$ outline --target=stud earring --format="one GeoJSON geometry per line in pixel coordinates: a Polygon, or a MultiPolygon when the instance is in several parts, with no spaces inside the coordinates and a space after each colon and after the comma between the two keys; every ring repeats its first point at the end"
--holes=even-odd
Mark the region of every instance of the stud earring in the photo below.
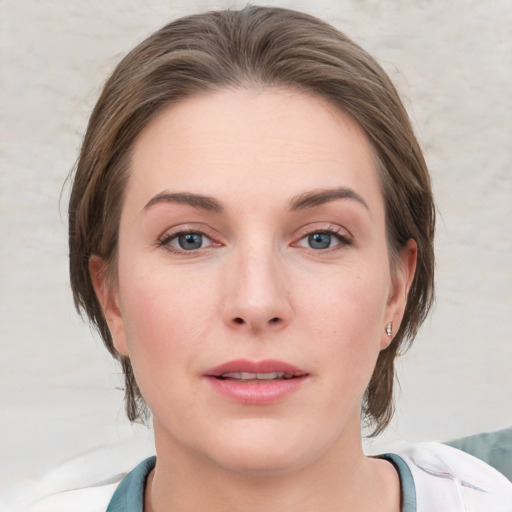
{"type": "Polygon", "coordinates": [[[386,331],[386,333],[391,339],[392,335],[392,322],[388,322],[385,329],[386,331]]]}

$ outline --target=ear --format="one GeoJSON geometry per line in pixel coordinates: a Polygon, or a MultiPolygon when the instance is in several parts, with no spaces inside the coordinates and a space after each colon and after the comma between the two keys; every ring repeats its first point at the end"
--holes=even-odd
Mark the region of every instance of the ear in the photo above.
{"type": "Polygon", "coordinates": [[[103,311],[103,315],[108,325],[113,341],[114,346],[117,351],[124,355],[128,355],[127,343],[124,322],[119,304],[118,291],[118,287],[116,283],[112,283],[107,279],[106,274],[107,264],[99,255],[92,255],[89,259],[89,271],[96,295],[103,311]]]}
{"type": "Polygon", "coordinates": [[[415,275],[417,256],[417,245],[415,240],[409,239],[405,245],[400,251],[396,269],[392,278],[392,283],[385,314],[385,324],[383,327],[383,335],[381,338],[381,349],[387,348],[393,339],[393,333],[397,333],[403,318],[407,302],[407,296],[415,275]],[[386,331],[386,327],[390,322],[392,325],[392,333],[390,337],[386,331]]]}

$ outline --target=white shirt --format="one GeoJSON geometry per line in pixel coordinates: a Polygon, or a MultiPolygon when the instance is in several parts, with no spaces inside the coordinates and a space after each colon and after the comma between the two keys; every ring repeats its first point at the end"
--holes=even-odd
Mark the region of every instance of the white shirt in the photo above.
{"type": "MultiPolygon", "coordinates": [[[[405,444],[392,452],[403,460],[411,472],[414,483],[414,489],[402,489],[410,496],[415,493],[417,512],[512,512],[512,483],[498,471],[476,458],[454,448],[439,443],[429,442],[414,444],[405,444]]],[[[103,485],[91,485],[87,487],[51,495],[29,506],[10,510],[28,512],[104,512],[120,482],[103,485]]],[[[404,475],[401,474],[402,485],[404,485],[404,475]]]]}

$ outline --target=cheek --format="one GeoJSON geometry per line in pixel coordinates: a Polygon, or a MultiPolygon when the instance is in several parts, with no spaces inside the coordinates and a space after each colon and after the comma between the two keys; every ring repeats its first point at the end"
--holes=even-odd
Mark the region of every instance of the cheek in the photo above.
{"type": "Polygon", "coordinates": [[[192,282],[178,272],[173,275],[163,271],[141,273],[140,275],[128,274],[124,281],[120,278],[120,295],[122,299],[121,310],[124,321],[128,351],[141,388],[145,387],[145,383],[153,381],[157,382],[162,378],[171,379],[184,371],[190,370],[193,354],[204,339],[209,328],[214,311],[212,306],[215,302],[211,291],[202,290],[200,302],[198,298],[200,293],[197,287],[197,282],[192,282]]]}
{"type": "Polygon", "coordinates": [[[332,272],[322,286],[314,286],[304,287],[301,293],[302,297],[300,301],[302,308],[298,313],[298,321],[304,331],[310,333],[310,337],[318,349],[314,353],[331,367],[330,375],[338,372],[338,378],[347,384],[359,381],[364,388],[370,377],[380,350],[389,286],[389,279],[386,272],[349,272],[345,271],[332,272]]]}
{"type": "Polygon", "coordinates": [[[146,403],[152,411],[166,410],[168,406],[177,414],[183,414],[191,404],[187,402],[190,393],[184,391],[183,386],[187,385],[191,365],[190,356],[199,337],[200,326],[187,321],[186,312],[193,310],[192,305],[183,294],[172,293],[172,289],[163,287],[160,282],[155,284],[147,280],[136,285],[124,294],[123,311],[128,352],[137,384],[146,403]]]}
{"type": "Polygon", "coordinates": [[[389,271],[381,265],[378,269],[361,272],[357,267],[351,268],[342,268],[330,272],[324,276],[317,276],[314,282],[319,283],[311,286],[308,282],[302,288],[297,303],[301,309],[298,317],[305,317],[316,326],[316,330],[320,333],[342,336],[350,332],[355,340],[360,338],[374,329],[378,330],[386,309],[390,282],[389,271]]]}

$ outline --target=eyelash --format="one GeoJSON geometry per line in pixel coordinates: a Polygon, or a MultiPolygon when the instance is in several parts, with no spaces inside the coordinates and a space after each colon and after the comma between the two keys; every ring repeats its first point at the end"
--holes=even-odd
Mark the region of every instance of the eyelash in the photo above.
{"type": "MultiPolygon", "coordinates": [[[[191,229],[182,230],[171,234],[164,234],[157,242],[157,246],[162,247],[172,253],[179,254],[191,254],[214,245],[219,245],[201,230],[191,229]],[[198,235],[210,242],[207,246],[191,249],[178,248],[173,246],[171,242],[189,234],[198,235]]],[[[337,250],[341,247],[351,246],[353,242],[349,235],[340,234],[341,228],[336,226],[330,226],[326,228],[316,229],[312,229],[303,234],[298,241],[292,244],[314,252],[324,252],[337,250]],[[298,243],[312,236],[319,234],[333,236],[339,242],[333,247],[321,248],[305,247],[298,243]]]]}
{"type": "Polygon", "coordinates": [[[179,254],[191,254],[199,250],[204,249],[213,245],[219,245],[214,242],[210,236],[206,235],[203,231],[196,229],[186,229],[170,234],[165,234],[159,239],[157,243],[158,247],[162,247],[172,253],[179,254]],[[195,249],[186,249],[174,247],[171,243],[173,241],[179,239],[179,237],[185,236],[188,235],[198,235],[210,242],[206,247],[202,247],[195,249]]]}
{"type": "Polygon", "coordinates": [[[306,249],[312,250],[315,252],[324,252],[337,249],[348,246],[352,245],[353,241],[349,234],[341,234],[342,229],[337,226],[330,226],[326,228],[317,229],[312,229],[303,234],[299,240],[293,245],[297,245],[300,241],[304,240],[313,235],[320,234],[324,234],[332,236],[340,243],[333,247],[329,247],[324,249],[317,249],[310,247],[303,247],[306,249]]]}

